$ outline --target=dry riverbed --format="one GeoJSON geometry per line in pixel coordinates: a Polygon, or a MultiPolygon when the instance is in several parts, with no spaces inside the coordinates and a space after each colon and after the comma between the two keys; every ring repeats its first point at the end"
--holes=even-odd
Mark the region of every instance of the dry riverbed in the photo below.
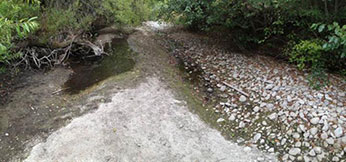
{"type": "MultiPolygon", "coordinates": [[[[28,84],[15,90],[10,96],[11,100],[0,107],[2,117],[1,122],[0,149],[0,161],[140,161],[276,161],[274,154],[263,153],[255,148],[247,145],[239,145],[227,140],[215,128],[220,128],[216,121],[219,117],[199,94],[192,91],[191,83],[185,79],[184,72],[179,70],[180,65],[176,58],[168,54],[167,50],[160,46],[154,39],[160,39],[151,30],[158,24],[154,23],[140,29],[128,38],[129,46],[136,54],[130,51],[127,59],[132,58],[135,63],[133,67],[121,66],[126,69],[109,75],[108,70],[99,80],[87,75],[81,75],[86,79],[92,80],[92,84],[88,83],[82,88],[77,86],[82,80],[73,81],[74,84],[68,84],[74,76],[78,78],[78,67],[66,68],[61,67],[45,73],[40,72],[27,77],[28,84]]],[[[86,69],[88,74],[100,68],[113,68],[112,64],[106,62],[93,65],[92,69],[86,69]]],[[[117,64],[125,63],[129,66],[128,62],[122,61],[117,64]]]]}
{"type": "Polygon", "coordinates": [[[317,90],[309,86],[308,73],[299,71],[293,66],[266,56],[236,53],[231,51],[219,39],[178,30],[168,30],[159,34],[166,39],[160,43],[172,50],[171,54],[182,60],[183,64],[191,79],[195,81],[194,88],[197,93],[203,92],[205,99],[214,104],[212,111],[219,114],[219,118],[216,120],[225,132],[230,132],[227,135],[239,143],[244,143],[261,149],[269,153],[277,153],[281,161],[346,161],[346,141],[346,86],[345,79],[329,74],[330,85],[317,90]]]}

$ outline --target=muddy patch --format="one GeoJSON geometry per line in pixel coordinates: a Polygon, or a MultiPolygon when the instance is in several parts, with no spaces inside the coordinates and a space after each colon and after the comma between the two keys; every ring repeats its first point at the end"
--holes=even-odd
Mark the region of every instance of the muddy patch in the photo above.
{"type": "Polygon", "coordinates": [[[40,72],[32,73],[32,75],[26,75],[22,77],[21,81],[14,85],[16,90],[8,95],[8,99],[5,104],[0,104],[0,161],[7,162],[12,157],[24,149],[25,142],[29,140],[33,137],[38,134],[46,133],[62,124],[61,120],[55,117],[63,115],[74,110],[66,109],[64,106],[68,104],[63,96],[55,95],[52,93],[59,90],[61,85],[67,80],[70,70],[58,67],[57,68],[48,72],[40,72]]]}
{"type": "Polygon", "coordinates": [[[42,71],[34,72],[24,76],[12,86],[17,87],[12,93],[8,95],[8,101],[0,103],[0,162],[7,162],[13,159],[19,159],[13,161],[20,161],[25,157],[26,149],[31,149],[31,144],[36,139],[44,139],[53,131],[67,124],[73,118],[81,115],[97,108],[98,104],[108,101],[105,95],[114,85],[110,82],[107,88],[93,89],[88,93],[81,93],[77,95],[72,95],[96,86],[102,81],[130,70],[135,66],[134,53],[129,48],[126,39],[115,39],[112,43],[112,50],[108,51],[109,56],[105,56],[92,61],[77,61],[71,62],[71,68],[57,67],[49,71],[44,72],[42,71]],[[93,95],[101,97],[101,99],[89,103],[88,98],[93,95]]]}
{"type": "Polygon", "coordinates": [[[130,70],[134,67],[135,63],[133,58],[134,52],[130,49],[128,44],[125,39],[114,39],[112,42],[112,47],[109,53],[109,56],[102,58],[95,62],[85,61],[81,63],[72,63],[73,74],[70,77],[65,83],[64,86],[65,92],[69,94],[77,94],[81,91],[86,89],[114,75],[120,74],[126,72],[130,70]]]}
{"type": "Polygon", "coordinates": [[[0,132],[2,132],[8,128],[8,115],[5,113],[0,112],[0,132]]]}

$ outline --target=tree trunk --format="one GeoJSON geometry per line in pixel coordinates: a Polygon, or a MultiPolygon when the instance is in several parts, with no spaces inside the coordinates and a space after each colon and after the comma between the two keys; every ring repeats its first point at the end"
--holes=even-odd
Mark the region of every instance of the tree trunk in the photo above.
{"type": "Polygon", "coordinates": [[[328,3],[327,0],[324,0],[324,4],[325,16],[328,17],[329,15],[328,7],[328,3]]]}
{"type": "Polygon", "coordinates": [[[334,15],[337,15],[338,9],[338,4],[339,6],[338,1],[339,0],[335,0],[334,13],[334,15]]]}

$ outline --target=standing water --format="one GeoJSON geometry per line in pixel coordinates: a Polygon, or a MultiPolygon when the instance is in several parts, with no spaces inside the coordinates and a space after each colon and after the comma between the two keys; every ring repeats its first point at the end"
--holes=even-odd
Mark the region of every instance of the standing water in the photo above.
{"type": "Polygon", "coordinates": [[[134,52],[130,49],[126,39],[114,39],[112,42],[112,47],[109,53],[108,51],[109,56],[105,56],[104,58],[99,61],[92,63],[84,63],[72,64],[71,66],[74,72],[66,82],[65,81],[64,88],[66,93],[72,94],[76,94],[83,90],[84,90],[112,76],[126,72],[130,70],[134,67],[135,63],[133,56],[134,52]]]}

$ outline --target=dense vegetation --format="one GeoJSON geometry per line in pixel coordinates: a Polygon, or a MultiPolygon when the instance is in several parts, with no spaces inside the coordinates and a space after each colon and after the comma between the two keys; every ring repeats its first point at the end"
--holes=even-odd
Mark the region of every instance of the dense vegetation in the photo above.
{"type": "Polygon", "coordinates": [[[153,17],[155,13],[152,9],[155,4],[156,0],[103,0],[99,1],[87,0],[1,0],[0,4],[0,68],[2,72],[7,67],[14,65],[16,60],[24,56],[20,48],[25,48],[29,46],[37,46],[55,48],[64,46],[61,43],[62,41],[79,34],[88,32],[92,30],[96,27],[105,26],[111,24],[117,24],[118,26],[127,25],[139,25],[141,22],[153,17]],[[30,40],[29,44],[24,47],[22,41],[25,39],[30,40]]]}
{"type": "Polygon", "coordinates": [[[6,66],[12,65],[14,60],[20,58],[22,54],[19,48],[24,48],[18,45],[23,40],[29,38],[35,46],[45,46],[60,47],[55,43],[72,35],[87,32],[100,25],[114,24],[120,25],[139,25],[141,22],[158,16],[158,7],[161,14],[166,20],[171,20],[185,25],[194,30],[207,31],[223,28],[229,31],[232,40],[243,48],[252,49],[259,47],[269,47],[282,49],[279,55],[283,53],[285,58],[291,62],[297,64],[299,69],[311,69],[313,80],[319,82],[325,71],[328,70],[346,75],[346,1],[340,0],[200,0],[196,1],[188,0],[103,0],[99,1],[87,0],[7,0],[0,2],[0,63],[1,69],[6,66]]]}
{"type": "Polygon", "coordinates": [[[168,19],[184,24],[190,28],[196,30],[212,30],[216,27],[220,27],[225,28],[231,32],[233,40],[245,48],[252,48],[257,46],[278,47],[278,46],[286,48],[285,52],[290,61],[297,64],[300,69],[307,68],[311,68],[314,73],[321,73],[326,69],[345,73],[346,57],[346,1],[338,0],[201,0],[197,1],[185,0],[168,0],[168,2],[164,7],[163,14],[168,19]]]}
{"type": "MultiPolygon", "coordinates": [[[[11,51],[14,45],[13,42],[22,39],[26,38],[29,34],[37,29],[39,25],[35,20],[38,17],[34,17],[38,14],[39,4],[34,2],[30,6],[26,2],[11,0],[7,1],[0,1],[0,60],[0,64],[10,64],[10,61],[19,57],[20,57],[20,53],[16,53],[15,51],[11,51]]],[[[0,67],[0,71],[4,71],[4,67],[0,67]]]]}

